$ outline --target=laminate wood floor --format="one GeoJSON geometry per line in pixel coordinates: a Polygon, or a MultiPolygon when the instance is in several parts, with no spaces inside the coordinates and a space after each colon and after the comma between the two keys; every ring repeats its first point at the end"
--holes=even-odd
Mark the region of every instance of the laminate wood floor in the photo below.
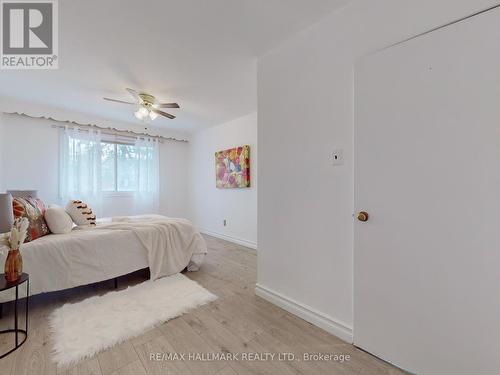
{"type": "MultiPolygon", "coordinates": [[[[200,271],[186,275],[217,295],[219,299],[188,314],[170,321],[135,338],[125,342],[69,368],[57,368],[50,356],[51,344],[47,324],[47,317],[54,309],[68,302],[76,302],[97,294],[103,294],[113,289],[112,281],[76,288],[71,290],[32,297],[30,301],[30,327],[29,336],[24,346],[0,361],[0,375],[31,375],[56,374],[79,375],[160,375],[235,375],[258,374],[280,375],[293,374],[311,375],[320,374],[344,375],[351,374],[402,374],[401,371],[277,307],[254,295],[256,276],[256,252],[252,250],[212,237],[205,236],[210,250],[200,271]],[[350,357],[349,361],[282,361],[277,358],[279,353],[289,353],[302,360],[304,353],[331,353],[350,357]],[[205,361],[187,356],[206,356],[221,354],[240,353],[234,361],[205,361]],[[176,353],[185,355],[185,360],[151,360],[151,354],[176,353]],[[256,353],[262,356],[260,361],[249,357],[256,353]],[[263,357],[275,353],[275,357],[272,361],[263,357]]],[[[147,271],[141,271],[120,278],[119,289],[145,281],[148,277],[147,271]]],[[[4,308],[4,317],[0,322],[0,329],[4,328],[13,316],[12,305],[8,303],[4,308]]],[[[0,335],[0,350],[4,350],[14,339],[8,335],[0,335]]]]}

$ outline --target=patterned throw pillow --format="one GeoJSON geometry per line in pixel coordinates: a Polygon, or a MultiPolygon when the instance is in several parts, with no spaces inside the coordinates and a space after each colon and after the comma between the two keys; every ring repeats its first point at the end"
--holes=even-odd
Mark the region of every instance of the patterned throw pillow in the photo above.
{"type": "Polygon", "coordinates": [[[45,210],[45,204],[39,199],[28,197],[15,197],[13,200],[13,211],[15,219],[25,217],[28,219],[29,223],[28,231],[25,242],[29,242],[51,233],[44,218],[45,210]]]}
{"type": "Polygon", "coordinates": [[[76,225],[81,226],[96,226],[96,217],[93,213],[92,209],[88,205],[83,202],[79,200],[73,200],[68,203],[65,209],[72,219],[76,225]]]}

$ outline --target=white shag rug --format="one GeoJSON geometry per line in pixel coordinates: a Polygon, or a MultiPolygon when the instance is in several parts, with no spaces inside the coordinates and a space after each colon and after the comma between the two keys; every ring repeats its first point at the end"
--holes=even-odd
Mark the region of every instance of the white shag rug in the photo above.
{"type": "Polygon", "coordinates": [[[78,303],[64,305],[53,312],[49,319],[51,337],[54,346],[53,353],[53,359],[60,366],[67,366],[93,356],[99,352],[111,347],[126,340],[137,336],[158,325],[181,315],[194,308],[215,300],[216,296],[182,274],[178,274],[153,281],[148,281],[121,291],[114,291],[101,296],[92,297],[78,303]]]}

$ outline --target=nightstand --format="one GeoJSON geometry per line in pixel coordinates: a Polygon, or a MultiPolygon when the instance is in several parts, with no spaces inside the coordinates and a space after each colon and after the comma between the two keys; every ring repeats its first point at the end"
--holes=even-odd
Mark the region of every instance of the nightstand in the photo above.
{"type": "Polygon", "coordinates": [[[0,334],[14,333],[15,337],[15,347],[5,353],[0,353],[0,359],[8,355],[23,345],[27,338],[28,334],[28,322],[29,300],[29,276],[27,273],[23,273],[19,279],[15,282],[9,283],[5,278],[5,274],[0,274],[0,293],[4,291],[9,290],[15,288],[14,313],[14,328],[3,330],[0,331],[0,334]],[[23,283],[27,283],[26,294],[25,319],[25,329],[19,328],[18,316],[19,294],[19,286],[23,284],[23,283]],[[19,340],[19,334],[23,334],[22,341],[19,340]]]}

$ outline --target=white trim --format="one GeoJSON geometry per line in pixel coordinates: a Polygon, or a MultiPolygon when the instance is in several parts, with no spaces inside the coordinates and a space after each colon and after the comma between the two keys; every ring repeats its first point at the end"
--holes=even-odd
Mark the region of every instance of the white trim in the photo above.
{"type": "Polygon", "coordinates": [[[136,192],[134,191],[103,191],[102,194],[104,198],[132,198],[135,196],[136,192]]]}
{"type": "Polygon", "coordinates": [[[211,231],[203,228],[198,228],[201,233],[209,235],[218,238],[234,243],[257,250],[257,243],[243,239],[211,231]]]}
{"type": "Polygon", "coordinates": [[[309,322],[319,327],[332,334],[349,343],[353,343],[353,328],[347,324],[336,319],[328,316],[310,307],[293,300],[267,288],[261,285],[257,284],[255,290],[256,295],[309,322]]]}

